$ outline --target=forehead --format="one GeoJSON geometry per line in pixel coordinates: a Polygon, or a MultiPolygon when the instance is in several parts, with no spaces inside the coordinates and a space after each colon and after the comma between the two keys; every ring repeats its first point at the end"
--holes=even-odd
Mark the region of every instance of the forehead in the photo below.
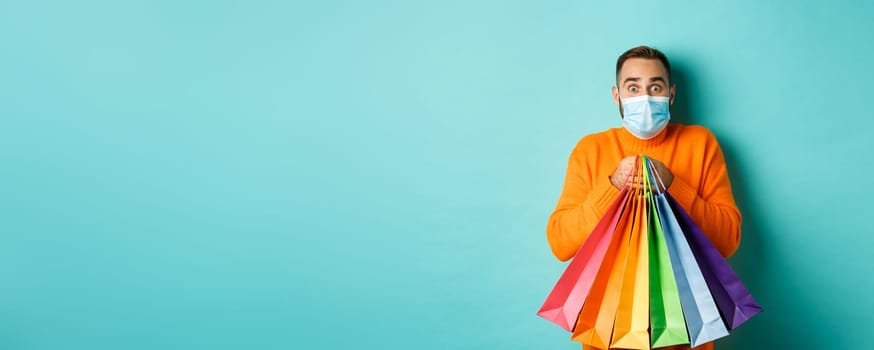
{"type": "Polygon", "coordinates": [[[640,58],[630,58],[624,62],[619,72],[618,79],[620,82],[629,77],[636,77],[646,79],[653,77],[662,77],[667,80],[667,73],[665,68],[658,59],[640,58]]]}

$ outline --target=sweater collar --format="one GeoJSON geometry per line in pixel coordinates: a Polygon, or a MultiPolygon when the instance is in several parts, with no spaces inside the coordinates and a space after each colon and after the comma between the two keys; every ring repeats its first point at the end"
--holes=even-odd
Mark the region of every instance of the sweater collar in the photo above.
{"type": "Polygon", "coordinates": [[[673,124],[668,124],[661,132],[651,139],[646,140],[642,140],[633,135],[625,127],[619,127],[618,136],[621,143],[624,147],[639,151],[647,151],[655,149],[666,139],[668,134],[672,132],[673,128],[673,124]]]}

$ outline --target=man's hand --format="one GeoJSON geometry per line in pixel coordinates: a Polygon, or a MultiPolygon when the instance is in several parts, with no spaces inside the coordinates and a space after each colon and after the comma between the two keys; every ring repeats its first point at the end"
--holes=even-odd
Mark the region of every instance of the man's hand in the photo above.
{"type": "Polygon", "coordinates": [[[655,169],[657,174],[661,179],[662,183],[664,184],[665,190],[670,187],[674,178],[672,173],[665,165],[665,164],[660,161],[653,158],[648,158],[652,163],[655,169]]]}
{"type": "MultiPolygon", "coordinates": [[[[610,179],[612,185],[618,189],[621,189],[625,183],[628,176],[633,172],[638,156],[630,156],[622,159],[610,179]]],[[[673,180],[673,175],[669,169],[660,161],[654,158],[646,157],[651,161],[656,172],[664,184],[665,188],[669,187],[673,180]]],[[[637,187],[641,181],[637,178],[628,179],[629,183],[632,187],[637,187]]]]}
{"type": "MultiPolygon", "coordinates": [[[[637,158],[637,156],[629,156],[622,159],[619,163],[616,169],[613,174],[610,178],[611,184],[616,188],[621,190],[626,181],[626,178],[633,172],[637,158]]],[[[633,183],[634,179],[631,179],[633,183]]]]}

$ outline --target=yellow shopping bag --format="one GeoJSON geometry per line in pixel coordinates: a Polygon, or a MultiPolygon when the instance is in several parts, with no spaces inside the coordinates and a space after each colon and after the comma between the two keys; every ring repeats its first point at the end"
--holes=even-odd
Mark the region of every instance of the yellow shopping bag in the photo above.
{"type": "Polygon", "coordinates": [[[649,281],[648,216],[648,207],[646,202],[647,180],[639,183],[640,187],[635,192],[634,218],[627,253],[624,275],[622,279],[622,283],[611,345],[613,347],[628,349],[650,349],[649,329],[649,281]]]}

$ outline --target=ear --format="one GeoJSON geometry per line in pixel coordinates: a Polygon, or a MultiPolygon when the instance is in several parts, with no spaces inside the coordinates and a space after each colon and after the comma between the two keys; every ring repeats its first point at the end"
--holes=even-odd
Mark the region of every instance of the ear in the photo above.
{"type": "Polygon", "coordinates": [[[615,87],[611,87],[612,96],[613,96],[614,103],[616,106],[620,106],[619,94],[618,93],[618,88],[614,86],[615,87]]]}
{"type": "Polygon", "coordinates": [[[672,105],[674,101],[676,88],[676,85],[672,84],[670,88],[670,98],[669,102],[671,106],[672,105]]]}

